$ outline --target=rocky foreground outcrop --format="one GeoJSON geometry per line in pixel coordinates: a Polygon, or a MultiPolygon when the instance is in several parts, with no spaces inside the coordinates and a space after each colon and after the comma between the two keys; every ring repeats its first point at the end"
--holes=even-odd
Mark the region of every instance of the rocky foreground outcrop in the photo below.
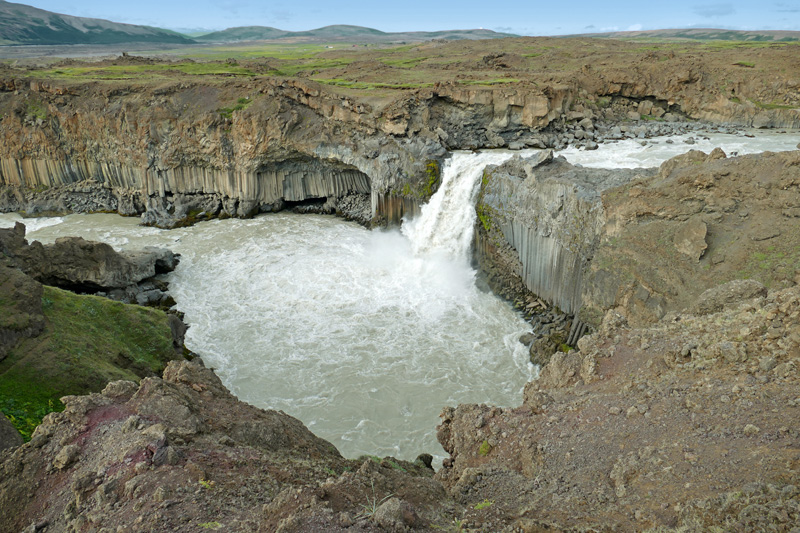
{"type": "Polygon", "coordinates": [[[298,421],[280,412],[258,409],[236,400],[210,370],[191,362],[171,362],[161,378],[144,378],[140,385],[123,381],[111,382],[101,394],[65,398],[66,411],[48,415],[28,444],[0,453],[0,507],[7,518],[0,531],[66,531],[188,531],[202,528],[232,531],[629,531],[653,529],[659,531],[792,531],[800,518],[800,488],[796,485],[800,467],[800,287],[767,292],[764,288],[731,286],[702,296],[693,312],[673,313],[649,328],[629,328],[620,314],[609,312],[598,331],[581,339],[578,351],[556,354],[537,379],[527,385],[521,407],[503,409],[480,404],[445,408],[438,438],[450,455],[435,477],[422,458],[417,463],[367,457],[355,462],[343,459],[331,444],[314,436],[298,421]]]}
{"type": "MultiPolygon", "coordinates": [[[[556,354],[537,379],[526,386],[523,406],[511,410],[469,404],[443,410],[439,438],[451,457],[437,476],[459,501],[470,506],[485,499],[496,502],[491,512],[537,532],[540,527],[628,531],[667,526],[705,532],[719,526],[728,531],[792,531],[800,518],[800,489],[796,484],[800,470],[800,388],[800,291],[799,287],[766,293],[762,286],[760,297],[732,302],[715,314],[685,312],[669,315],[650,328],[630,329],[618,313],[608,312],[599,331],[580,340],[579,351],[556,354]]],[[[709,293],[701,298],[696,309],[719,306],[720,294],[709,293]]],[[[730,287],[726,294],[753,295],[730,287]]]]}
{"type": "Polygon", "coordinates": [[[112,382],[99,394],[65,398],[66,411],[48,415],[29,443],[0,455],[0,508],[5,516],[0,532],[20,531],[30,525],[36,531],[78,531],[104,529],[118,531],[191,531],[205,529],[232,531],[403,531],[410,527],[430,530],[436,523],[445,528],[453,520],[456,510],[426,464],[374,458],[346,461],[330,443],[314,436],[301,422],[281,412],[259,409],[236,400],[212,371],[190,362],[173,362],[166,369],[162,378],[145,378],[140,385],[123,381],[112,382]]]}

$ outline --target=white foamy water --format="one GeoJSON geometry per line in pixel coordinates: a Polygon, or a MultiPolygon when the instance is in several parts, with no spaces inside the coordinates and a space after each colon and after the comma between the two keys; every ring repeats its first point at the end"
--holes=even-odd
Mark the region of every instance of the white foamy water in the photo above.
{"type": "MultiPolygon", "coordinates": [[[[200,354],[240,399],[261,407],[279,409],[299,418],[316,434],[333,442],[345,456],[354,457],[364,453],[412,459],[424,451],[443,459],[444,454],[434,436],[442,407],[465,402],[519,405],[524,384],[532,377],[526,350],[517,339],[530,328],[504,302],[475,288],[474,273],[464,260],[415,256],[408,240],[398,232],[372,232],[330,216],[279,214],[248,220],[215,221],[170,231],[138,227],[135,220],[108,215],[71,215],[28,236],[48,243],[65,234],[113,243],[118,248],[165,245],[182,254],[181,264],[171,278],[171,290],[188,323],[187,346],[200,354]]],[[[0,225],[12,225],[10,217],[2,215],[0,225]]]]}
{"type": "Polygon", "coordinates": [[[472,239],[474,223],[476,216],[474,206],[483,170],[486,166],[500,164],[517,154],[522,155],[531,155],[532,150],[517,152],[502,150],[476,152],[454,152],[443,168],[441,185],[438,191],[422,209],[420,216],[403,226],[403,232],[411,242],[414,253],[424,255],[440,255],[467,262],[472,239]]]}
{"type": "Polygon", "coordinates": [[[794,131],[784,133],[757,131],[747,131],[740,134],[727,134],[695,132],[679,136],[667,136],[649,138],[645,146],[640,145],[641,140],[628,139],[615,142],[607,142],[600,144],[597,150],[589,151],[572,147],[559,151],[556,155],[563,155],[571,164],[580,164],[587,167],[604,168],[638,168],[659,166],[663,161],[692,150],[698,150],[709,153],[718,146],[729,156],[735,153],[740,155],[770,151],[783,151],[796,150],[800,139],[800,132],[794,131]],[[692,136],[696,144],[690,145],[683,142],[692,136]],[[666,140],[672,140],[673,144],[668,144],[666,140]],[[746,137],[745,133],[755,137],[746,137]]]}

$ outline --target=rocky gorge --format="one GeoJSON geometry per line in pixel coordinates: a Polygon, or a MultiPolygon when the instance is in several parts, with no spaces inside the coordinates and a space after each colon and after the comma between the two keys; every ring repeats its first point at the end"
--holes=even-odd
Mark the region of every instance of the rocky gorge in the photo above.
{"type": "MultiPolygon", "coordinates": [[[[552,306],[559,336],[537,343],[542,375],[527,386],[519,408],[466,405],[444,408],[438,438],[450,456],[435,476],[425,455],[415,463],[370,457],[350,461],[283,412],[255,409],[236,400],[213,373],[194,362],[172,362],[160,377],[114,382],[92,395],[65,397],[66,411],[48,415],[28,443],[1,454],[0,510],[15,509],[7,531],[170,530],[222,529],[247,531],[430,530],[522,531],[605,530],[791,530],[800,518],[797,371],[800,358],[798,323],[798,151],[735,157],[717,152],[689,152],[652,169],[602,170],[573,166],[549,151],[485,170],[479,191],[477,254],[494,287],[535,316],[552,306]]],[[[510,86],[466,88],[451,80],[385,97],[343,91],[306,79],[267,78],[203,84],[193,80],[166,83],[70,82],[30,79],[8,69],[2,73],[0,147],[3,208],[32,214],[105,211],[141,216],[144,223],[170,227],[213,217],[240,216],[287,208],[337,213],[360,222],[397,221],[437,190],[443,158],[449,149],[595,146],[599,142],[697,130],[691,119],[745,126],[798,127],[797,58],[779,48],[758,50],[762,61],[783,61],[790,74],[768,85],[706,53],[677,58],[668,51],[636,53],[632,69],[583,63],[568,73],[537,73],[510,86]],[[242,108],[229,113],[219,110],[235,100],[242,108]]],[[[479,60],[493,71],[520,72],[521,56],[487,53],[479,60]]]]}

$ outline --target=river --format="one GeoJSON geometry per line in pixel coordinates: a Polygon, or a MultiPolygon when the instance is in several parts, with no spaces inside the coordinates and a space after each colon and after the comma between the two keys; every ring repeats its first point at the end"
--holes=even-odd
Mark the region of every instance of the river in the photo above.
{"type": "MultiPolygon", "coordinates": [[[[475,213],[472,204],[483,165],[511,158],[516,152],[489,151],[480,153],[455,153],[443,168],[443,184],[417,219],[404,225],[403,230],[371,231],[333,217],[279,213],[246,220],[217,220],[169,231],[138,226],[138,219],[107,215],[77,215],[27,220],[28,238],[50,243],[60,236],[78,235],[123,249],[154,245],[168,247],[182,255],[181,264],[170,276],[171,292],[190,327],[185,341],[240,399],[260,407],[279,409],[302,420],[314,433],[332,442],[345,456],[386,455],[412,460],[423,451],[434,455],[439,463],[445,454],[434,437],[441,407],[463,403],[487,403],[503,406],[519,405],[523,386],[535,373],[518,338],[530,328],[504,301],[477,288],[468,253],[475,213]]],[[[754,138],[713,135],[690,146],[677,139],[670,145],[659,139],[643,148],[636,140],[604,144],[592,153],[570,149],[560,152],[571,161],[589,166],[655,166],[668,157],[692,148],[710,151],[705,142],[739,153],[794,148],[800,136],[768,134],[754,138]]],[[[13,226],[19,215],[0,215],[0,227],[13,226]]]]}

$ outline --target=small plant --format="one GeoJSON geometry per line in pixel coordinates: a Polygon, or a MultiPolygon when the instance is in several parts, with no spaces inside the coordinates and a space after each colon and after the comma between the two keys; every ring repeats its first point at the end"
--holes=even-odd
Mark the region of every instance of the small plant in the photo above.
{"type": "Polygon", "coordinates": [[[487,456],[490,452],[492,448],[492,447],[488,442],[487,440],[484,440],[480,446],[478,451],[479,455],[483,456],[487,456]]]}
{"type": "Polygon", "coordinates": [[[749,68],[754,68],[755,66],[756,65],[752,62],[746,61],[741,61],[734,63],[735,66],[739,66],[749,68]]]}
{"type": "Polygon", "coordinates": [[[200,481],[199,479],[199,484],[203,487],[210,490],[215,486],[215,482],[214,481],[201,479],[200,481]]]}
{"type": "Polygon", "coordinates": [[[33,119],[45,120],[47,117],[47,111],[45,106],[43,103],[35,101],[28,101],[26,108],[26,117],[33,119]]]}
{"type": "Polygon", "coordinates": [[[489,500],[484,498],[483,502],[481,502],[477,503],[474,507],[475,510],[481,510],[490,507],[494,504],[494,501],[489,500]]]}
{"type": "Polygon", "coordinates": [[[252,102],[248,97],[243,97],[238,99],[236,105],[229,107],[221,108],[217,111],[225,118],[231,119],[234,112],[239,111],[244,109],[252,102]]]}
{"type": "Polygon", "coordinates": [[[378,499],[375,493],[374,485],[374,481],[371,479],[371,488],[372,496],[367,498],[367,504],[359,504],[363,509],[359,516],[366,517],[370,517],[374,515],[377,510],[382,504],[393,496],[394,496],[394,493],[390,493],[379,500],[378,499]]]}
{"type": "Polygon", "coordinates": [[[198,524],[198,526],[205,529],[209,529],[216,530],[221,528],[222,524],[216,521],[210,521],[212,522],[207,522],[198,524]]]}

